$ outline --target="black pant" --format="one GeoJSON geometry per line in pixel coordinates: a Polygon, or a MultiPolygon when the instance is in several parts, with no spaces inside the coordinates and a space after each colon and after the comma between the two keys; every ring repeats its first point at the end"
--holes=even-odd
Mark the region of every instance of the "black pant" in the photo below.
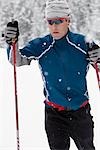
{"type": "Polygon", "coordinates": [[[92,120],[92,117],[90,113],[90,106],[88,103],[86,106],[75,111],[65,111],[67,110],[61,111],[56,110],[58,109],[50,108],[45,107],[45,129],[46,131],[49,144],[51,150],[69,150],[70,146],[70,137],[73,139],[78,149],[79,150],[95,150],[95,148],[93,142],[93,132],[94,124],[92,120]]]}

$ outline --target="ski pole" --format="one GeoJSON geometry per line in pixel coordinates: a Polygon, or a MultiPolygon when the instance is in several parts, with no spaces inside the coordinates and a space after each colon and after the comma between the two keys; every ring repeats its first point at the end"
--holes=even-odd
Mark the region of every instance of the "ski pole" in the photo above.
{"type": "Polygon", "coordinates": [[[19,121],[18,108],[18,102],[17,89],[17,81],[16,68],[16,46],[15,39],[13,39],[12,42],[13,56],[14,72],[14,83],[15,97],[15,104],[16,118],[16,131],[17,145],[17,150],[20,150],[20,146],[19,133],[19,121]]]}

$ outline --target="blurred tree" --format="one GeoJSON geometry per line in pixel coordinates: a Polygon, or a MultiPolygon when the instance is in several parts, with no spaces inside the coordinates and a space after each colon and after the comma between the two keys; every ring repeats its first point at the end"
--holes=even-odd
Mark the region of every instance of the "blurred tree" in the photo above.
{"type": "Polygon", "coordinates": [[[16,1],[10,2],[6,4],[3,5],[1,9],[2,12],[0,16],[0,27],[2,30],[1,32],[5,30],[6,24],[13,18],[17,20],[18,20],[19,24],[20,34],[20,43],[21,47],[23,45],[29,40],[35,37],[40,36],[46,32],[44,17],[44,12],[45,2],[44,0],[38,1],[40,0],[32,0],[34,1],[28,0],[29,1],[23,0],[18,0],[16,1]]]}

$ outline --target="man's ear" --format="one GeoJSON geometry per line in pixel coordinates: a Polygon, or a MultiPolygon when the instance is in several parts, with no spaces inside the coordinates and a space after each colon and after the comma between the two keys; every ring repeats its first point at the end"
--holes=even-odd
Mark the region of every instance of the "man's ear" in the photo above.
{"type": "Polygon", "coordinates": [[[69,25],[70,23],[70,18],[68,16],[68,21],[66,18],[66,22],[67,20],[69,25]]]}
{"type": "Polygon", "coordinates": [[[68,18],[68,26],[70,23],[70,18],[68,18]]]}
{"type": "Polygon", "coordinates": [[[70,22],[70,17],[68,20],[69,24],[70,22]]]}

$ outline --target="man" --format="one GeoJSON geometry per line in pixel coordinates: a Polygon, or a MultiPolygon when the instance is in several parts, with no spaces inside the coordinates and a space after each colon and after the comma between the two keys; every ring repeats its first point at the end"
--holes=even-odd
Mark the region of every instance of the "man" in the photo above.
{"type": "MultiPolygon", "coordinates": [[[[76,145],[79,150],[95,150],[93,142],[93,132],[94,124],[90,113],[90,109],[89,99],[86,81],[86,76],[88,69],[90,63],[95,64],[100,58],[100,50],[95,43],[86,43],[84,35],[73,33],[69,30],[70,20],[70,10],[67,3],[64,1],[54,1],[56,0],[46,3],[45,15],[50,32],[50,34],[45,36],[46,37],[41,37],[34,39],[27,44],[22,50],[16,51],[17,57],[17,66],[29,65],[32,59],[34,59],[38,61],[43,78],[44,84],[44,94],[46,98],[45,103],[45,128],[49,144],[51,150],[69,150],[70,146],[70,137],[73,139],[76,145]],[[92,48],[90,47],[96,47],[96,51],[92,48]]],[[[9,45],[7,50],[8,54],[8,58],[11,63],[13,63],[12,51],[11,49],[12,39],[15,38],[17,44],[19,32],[17,21],[8,23],[5,35],[6,41],[9,45]]]]}

